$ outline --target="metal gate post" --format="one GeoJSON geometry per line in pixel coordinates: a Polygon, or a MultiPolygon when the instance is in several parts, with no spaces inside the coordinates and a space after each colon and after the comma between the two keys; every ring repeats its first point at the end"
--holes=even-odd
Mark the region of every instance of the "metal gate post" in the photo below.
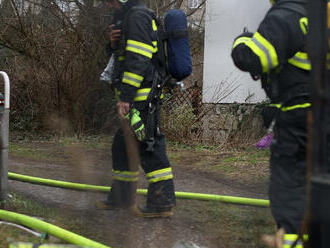
{"type": "Polygon", "coordinates": [[[8,75],[4,72],[0,71],[0,75],[3,77],[4,81],[4,107],[2,111],[0,111],[0,201],[5,200],[7,195],[8,185],[8,147],[9,141],[8,143],[9,129],[9,119],[10,97],[10,83],[8,75]]]}

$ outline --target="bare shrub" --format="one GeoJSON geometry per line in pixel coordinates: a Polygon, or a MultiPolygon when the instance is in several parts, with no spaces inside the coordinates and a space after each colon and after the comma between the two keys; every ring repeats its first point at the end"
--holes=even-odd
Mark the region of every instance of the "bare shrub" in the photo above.
{"type": "Polygon", "coordinates": [[[14,127],[25,129],[40,129],[50,127],[49,123],[54,115],[69,123],[70,130],[78,133],[90,128],[92,124],[86,116],[88,97],[95,97],[90,93],[99,90],[98,76],[101,69],[100,57],[106,59],[105,52],[105,30],[107,26],[105,23],[100,23],[101,9],[95,9],[87,2],[63,0],[59,1],[24,1],[31,5],[19,6],[14,0],[1,5],[0,21],[3,27],[0,33],[0,46],[8,49],[9,53],[3,67],[10,75],[12,83],[12,121],[14,127]]]}

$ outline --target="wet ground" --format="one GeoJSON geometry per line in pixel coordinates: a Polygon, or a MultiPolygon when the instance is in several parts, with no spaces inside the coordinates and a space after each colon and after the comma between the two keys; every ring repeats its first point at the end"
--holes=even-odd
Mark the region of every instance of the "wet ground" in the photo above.
{"type": "MultiPolygon", "coordinates": [[[[213,203],[202,201],[178,199],[174,216],[162,219],[144,219],[136,216],[128,211],[122,210],[95,210],[95,202],[106,197],[106,193],[85,192],[30,184],[10,180],[10,190],[24,195],[39,202],[43,202],[48,206],[63,209],[63,214],[69,218],[76,219],[79,224],[85,226],[83,234],[86,237],[110,246],[120,248],[182,248],[186,247],[201,248],[220,248],[229,246],[222,244],[223,237],[220,230],[223,228],[209,211],[210,207],[214,207],[213,203]]],[[[267,187],[264,181],[260,182],[246,180],[239,177],[228,177],[225,173],[209,170],[209,166],[222,160],[225,155],[221,153],[217,154],[187,151],[183,151],[178,159],[172,159],[176,191],[203,193],[259,198],[267,199],[267,187]]],[[[88,149],[76,147],[58,155],[66,157],[59,163],[37,161],[10,156],[9,171],[39,177],[81,183],[110,186],[111,181],[111,157],[107,150],[101,149],[88,149]]],[[[139,181],[139,188],[146,188],[146,182],[141,171],[141,177],[139,181]]],[[[137,200],[141,205],[145,200],[145,196],[138,196],[137,200]]],[[[267,167],[267,163],[262,168],[267,167]]]]}

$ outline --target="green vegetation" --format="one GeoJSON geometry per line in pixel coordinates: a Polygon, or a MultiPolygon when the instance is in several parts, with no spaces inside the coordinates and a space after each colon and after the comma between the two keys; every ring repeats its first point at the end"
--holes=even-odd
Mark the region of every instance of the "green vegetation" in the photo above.
{"type": "Polygon", "coordinates": [[[18,157],[20,157],[33,160],[40,160],[53,161],[57,161],[56,154],[55,155],[53,151],[48,150],[44,148],[33,147],[32,144],[30,147],[28,144],[24,143],[14,143],[10,142],[9,147],[9,154],[18,157]]]}
{"type": "Polygon", "coordinates": [[[227,204],[215,203],[210,203],[209,209],[210,213],[214,216],[219,223],[219,226],[225,227],[227,228],[222,228],[219,237],[219,244],[225,245],[222,247],[248,247],[256,247],[260,248],[265,247],[260,240],[262,235],[267,234],[274,233],[276,229],[276,226],[272,218],[269,208],[263,208],[239,206],[227,204]]]}
{"type": "MultiPolygon", "coordinates": [[[[57,210],[46,207],[46,206],[29,199],[16,194],[11,194],[11,198],[1,203],[3,209],[24,214],[28,214],[30,216],[35,216],[44,220],[50,223],[56,222],[57,216],[57,210]]],[[[10,243],[19,241],[26,242],[41,243],[46,242],[45,238],[41,237],[37,237],[28,232],[27,232],[16,227],[5,225],[0,225],[0,247],[8,247],[10,243]]]]}

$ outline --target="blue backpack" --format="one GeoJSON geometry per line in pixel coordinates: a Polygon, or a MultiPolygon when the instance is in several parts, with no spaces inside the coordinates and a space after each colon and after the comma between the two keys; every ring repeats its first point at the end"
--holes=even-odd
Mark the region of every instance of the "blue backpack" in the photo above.
{"type": "Polygon", "coordinates": [[[160,36],[164,43],[166,51],[165,56],[166,56],[168,73],[175,79],[178,81],[180,81],[189,76],[192,72],[192,62],[190,50],[190,45],[188,31],[187,18],[185,14],[182,10],[178,9],[172,9],[167,12],[164,17],[164,21],[163,30],[164,34],[160,36]]]}

